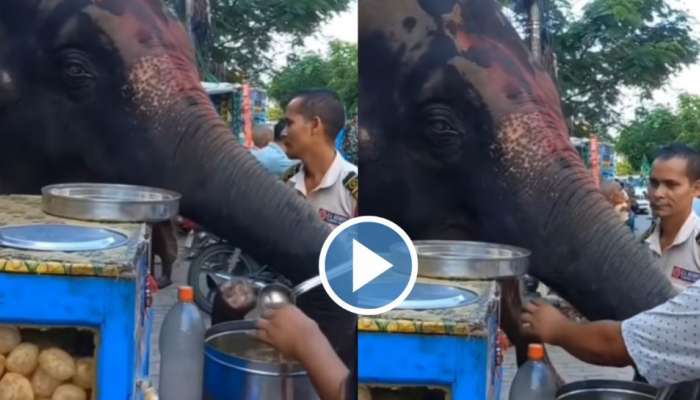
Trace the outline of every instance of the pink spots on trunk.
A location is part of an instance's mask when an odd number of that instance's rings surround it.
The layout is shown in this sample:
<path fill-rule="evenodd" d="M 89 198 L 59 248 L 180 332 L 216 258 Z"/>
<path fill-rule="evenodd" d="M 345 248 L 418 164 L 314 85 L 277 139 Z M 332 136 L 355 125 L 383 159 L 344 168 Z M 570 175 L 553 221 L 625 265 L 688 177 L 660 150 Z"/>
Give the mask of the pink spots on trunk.
<path fill-rule="evenodd" d="M 202 91 L 193 65 L 176 61 L 172 55 L 163 54 L 144 57 L 132 67 L 128 77 L 127 91 L 137 112 L 157 124 L 162 114 L 170 111 L 183 93 L 190 91 Z"/>

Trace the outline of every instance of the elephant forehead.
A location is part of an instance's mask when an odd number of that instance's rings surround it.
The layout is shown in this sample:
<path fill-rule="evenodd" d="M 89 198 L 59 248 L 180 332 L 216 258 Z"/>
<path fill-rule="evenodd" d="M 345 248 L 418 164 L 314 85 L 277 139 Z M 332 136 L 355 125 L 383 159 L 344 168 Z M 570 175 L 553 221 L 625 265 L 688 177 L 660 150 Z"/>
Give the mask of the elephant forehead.
<path fill-rule="evenodd" d="M 408 65 L 412 64 L 426 53 L 432 34 L 438 29 L 434 19 L 421 8 L 416 1 L 410 0 L 408 1 L 364 1 L 360 3 L 359 12 L 359 35 L 361 41 L 373 41 L 377 40 L 384 41 L 383 46 L 396 53 L 402 52 L 402 63 Z"/>
<path fill-rule="evenodd" d="M 142 9 L 120 15 L 116 15 L 108 10 L 98 6 L 88 6 L 85 11 L 92 19 L 96 26 L 111 38 L 123 59 L 127 64 L 136 62 L 145 55 L 151 55 L 158 52 L 167 53 L 177 53 L 193 62 L 194 58 L 191 46 L 184 30 L 178 23 L 169 19 L 149 18 Z"/>

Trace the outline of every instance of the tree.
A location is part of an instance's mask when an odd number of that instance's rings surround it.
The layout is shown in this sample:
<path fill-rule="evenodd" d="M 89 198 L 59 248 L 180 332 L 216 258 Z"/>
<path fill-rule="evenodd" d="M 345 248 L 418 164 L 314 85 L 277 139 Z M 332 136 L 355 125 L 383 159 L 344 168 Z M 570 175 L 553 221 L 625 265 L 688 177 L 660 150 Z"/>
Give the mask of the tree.
<path fill-rule="evenodd" d="M 600 135 L 612 128 L 621 128 L 620 115 L 616 110 L 623 88 L 630 88 L 648 98 L 652 91 L 664 85 L 669 77 L 684 66 L 695 62 L 700 52 L 700 44 L 693 38 L 689 18 L 684 12 L 673 9 L 663 0 L 590 0 L 584 8 L 583 15 L 577 18 L 570 13 L 570 8 L 567 0 L 542 0 L 545 17 L 545 25 L 551 37 L 552 45 L 557 57 L 558 83 L 562 95 L 565 114 L 571 118 L 574 136 L 586 136 L 585 127 Z M 521 9 L 524 4 L 530 4 L 531 0 L 502 0 Z"/>
<path fill-rule="evenodd" d="M 322 23 L 334 14 L 346 10 L 352 0 L 300 0 L 290 1 L 268 0 L 211 0 L 212 25 L 211 29 L 210 48 L 201 51 L 209 54 L 214 64 L 221 66 L 228 81 L 239 81 L 245 79 L 254 81 L 264 72 L 271 70 L 274 55 L 269 55 L 272 47 L 280 37 L 289 37 L 294 45 L 300 45 L 304 38 L 314 33 Z M 164 0 L 173 10 L 182 8 L 183 0 Z"/>
<path fill-rule="evenodd" d="M 303 89 L 318 88 L 324 87 L 336 91 L 343 102 L 349 115 L 353 115 L 357 109 L 358 87 L 357 48 L 355 44 L 338 41 L 330 42 L 328 56 L 311 53 L 290 59 L 288 65 L 273 77 L 268 89 L 268 94 L 282 105 L 286 105 L 293 95 Z"/>
<path fill-rule="evenodd" d="M 654 153 L 660 147 L 675 142 L 683 143 L 700 151 L 700 96 L 696 96 L 684 94 L 678 97 L 676 112 L 664 107 L 658 107 L 650 111 L 642 109 L 638 110 L 634 120 L 622 130 L 617 141 L 616 149 L 626 156 L 634 170 L 638 170 L 643 163 L 643 159 L 653 160 Z"/>
<path fill-rule="evenodd" d="M 284 113 L 282 109 L 276 104 L 271 104 L 268 106 L 267 117 L 268 121 L 276 122 L 280 120 L 280 119 L 284 117 Z"/>
<path fill-rule="evenodd" d="M 619 176 L 629 176 L 635 174 L 635 171 L 627 160 L 622 160 L 616 164 L 616 175 Z"/>
<path fill-rule="evenodd" d="M 677 141 L 683 142 L 696 149 L 700 149 L 700 96 L 681 95 L 679 99 L 677 118 L 678 118 L 680 126 L 680 133 L 678 136 Z"/>
<path fill-rule="evenodd" d="M 659 147 L 675 141 L 680 131 L 680 124 L 675 114 L 670 110 L 664 107 L 659 107 L 650 111 L 644 110 L 639 110 L 635 119 L 630 125 L 621 131 L 617 142 L 616 149 L 627 157 L 628 161 L 634 170 L 639 170 L 644 157 L 651 160 Z"/>

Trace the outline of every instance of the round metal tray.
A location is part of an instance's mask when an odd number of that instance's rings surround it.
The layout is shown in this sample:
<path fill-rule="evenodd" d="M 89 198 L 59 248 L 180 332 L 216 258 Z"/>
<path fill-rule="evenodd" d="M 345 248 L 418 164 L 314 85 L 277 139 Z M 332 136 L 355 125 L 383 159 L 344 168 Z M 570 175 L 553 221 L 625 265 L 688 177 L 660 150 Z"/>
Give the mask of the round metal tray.
<path fill-rule="evenodd" d="M 418 258 L 419 269 L 418 276 L 446 279 L 488 280 L 518 276 L 524 275 L 528 271 L 530 251 L 525 249 L 512 246 L 480 242 L 460 241 L 441 241 L 428 240 L 414 242 Z"/>
<path fill-rule="evenodd" d="M 180 194 L 171 191 L 150 187 L 114 184 L 74 183 L 45 186 L 42 190 L 42 208 L 45 213 L 57 216 L 74 219 L 96 221 L 131 222 L 155 222 L 167 220 L 177 215 L 179 210 Z"/>
<path fill-rule="evenodd" d="M 71 225 L 49 224 L 10 226 L 0 227 L 0 246 L 29 250 L 44 251 L 59 251 L 63 252 L 104 250 L 125 245 L 128 241 L 127 236 L 121 233 L 105 229 Z"/>
<path fill-rule="evenodd" d="M 420 283 L 420 282 L 415 284 L 414 288 L 406 299 L 394 309 L 419 310 L 427 310 L 444 309 L 465 306 L 473 303 L 479 300 L 478 294 L 470 290 L 448 285 Z M 374 307 L 378 304 L 387 303 L 386 299 L 367 299 L 367 307 Z M 391 286 L 387 285 L 388 292 L 391 292 Z"/>

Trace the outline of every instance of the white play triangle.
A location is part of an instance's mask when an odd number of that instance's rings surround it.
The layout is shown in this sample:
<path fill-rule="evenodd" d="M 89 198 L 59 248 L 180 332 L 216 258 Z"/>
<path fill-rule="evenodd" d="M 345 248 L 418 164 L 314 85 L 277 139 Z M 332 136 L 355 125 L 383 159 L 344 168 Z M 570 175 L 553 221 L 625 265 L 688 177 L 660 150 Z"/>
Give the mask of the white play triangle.
<path fill-rule="evenodd" d="M 359 242 L 353 239 L 352 262 L 353 294 L 355 292 L 385 272 L 393 266 L 392 264 Z"/>

